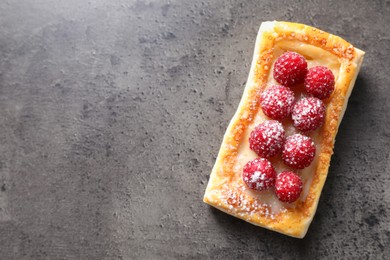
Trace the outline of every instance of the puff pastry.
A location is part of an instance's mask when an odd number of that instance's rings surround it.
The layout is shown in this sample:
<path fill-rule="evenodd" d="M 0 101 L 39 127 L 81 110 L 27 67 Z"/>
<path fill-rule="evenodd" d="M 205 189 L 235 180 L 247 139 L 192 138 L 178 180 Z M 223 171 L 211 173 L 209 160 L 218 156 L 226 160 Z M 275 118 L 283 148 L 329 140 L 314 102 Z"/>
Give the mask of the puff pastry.
<path fill-rule="evenodd" d="M 321 192 L 327 176 L 336 135 L 363 59 L 364 52 L 356 48 L 346 41 L 339 37 L 306 25 L 294 23 L 273 21 L 262 23 L 257 36 L 252 64 L 244 92 L 238 108 L 225 133 L 221 147 L 210 177 L 204 197 L 204 202 L 234 216 L 256 225 L 297 238 L 303 238 L 306 233 L 315 213 Z M 281 203 L 272 192 L 268 190 L 259 192 L 250 190 L 246 187 L 242 179 L 242 170 L 245 163 L 257 157 L 255 153 L 249 149 L 248 140 L 249 135 L 253 128 L 267 119 L 261 109 L 258 101 L 261 93 L 269 86 L 275 83 L 272 74 L 273 65 L 276 59 L 285 51 L 293 51 L 302 55 L 307 59 L 309 68 L 318 65 L 326 66 L 332 71 L 335 77 L 335 89 L 329 99 L 325 100 L 326 108 L 326 114 L 325 121 L 322 127 L 309 135 L 315 140 L 317 151 L 316 157 L 310 166 L 297 172 L 302 178 L 304 184 L 302 193 L 299 200 L 293 203 Z M 279 173 L 284 168 L 280 158 L 275 158 L 272 162 Z M 291 126 L 286 126 L 286 134 L 290 135 L 298 132 Z"/>

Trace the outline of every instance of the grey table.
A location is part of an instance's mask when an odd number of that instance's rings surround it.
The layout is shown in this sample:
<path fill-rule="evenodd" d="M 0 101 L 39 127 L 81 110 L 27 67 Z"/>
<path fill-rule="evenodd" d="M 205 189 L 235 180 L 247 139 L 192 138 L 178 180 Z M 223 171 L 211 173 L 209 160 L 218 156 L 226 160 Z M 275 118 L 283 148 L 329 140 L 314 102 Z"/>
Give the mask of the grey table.
<path fill-rule="evenodd" d="M 300 1 L 295 3 L 285 0 L 261 1 L 118 1 L 3 1 L 0 5 L 0 259 L 157 259 L 161 258 L 282 259 L 390 259 L 390 192 L 389 187 L 390 83 L 390 1 Z M 365 60 L 338 136 L 332 163 L 316 216 L 305 239 L 298 240 L 256 227 L 217 211 L 202 203 L 202 197 L 226 127 L 239 102 L 248 73 L 257 30 L 261 22 L 274 19 L 301 22 L 318 27 L 343 37 L 367 52 Z"/>

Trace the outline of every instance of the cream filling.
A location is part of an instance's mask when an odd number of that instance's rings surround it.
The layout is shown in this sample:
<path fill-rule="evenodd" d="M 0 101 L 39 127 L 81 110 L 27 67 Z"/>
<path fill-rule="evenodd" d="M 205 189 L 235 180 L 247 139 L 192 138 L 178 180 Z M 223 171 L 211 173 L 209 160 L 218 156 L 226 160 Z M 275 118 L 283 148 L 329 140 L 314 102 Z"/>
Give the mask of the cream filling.
<path fill-rule="evenodd" d="M 297 52 L 306 57 L 308 64 L 308 68 L 320 65 L 325 66 L 332 70 L 336 83 L 339 77 L 340 65 L 338 58 L 334 55 L 317 47 L 296 41 L 282 41 L 275 45 L 273 55 L 274 61 L 286 50 Z M 254 127 L 263 122 L 270 119 L 264 115 L 260 108 L 253 121 L 246 130 L 244 138 L 239 149 L 237 163 L 235 168 L 237 176 L 241 176 L 243 166 L 249 161 L 258 157 L 256 153 L 249 149 L 249 136 Z M 313 178 L 313 174 L 318 164 L 318 156 L 321 150 L 321 138 L 318 130 L 308 134 L 313 140 L 316 145 L 316 156 L 310 166 L 300 170 L 293 170 L 302 178 L 304 185 L 302 193 L 298 201 L 304 201 L 308 195 L 310 186 Z M 260 202 L 269 206 L 272 214 L 277 214 L 288 208 L 295 207 L 296 203 L 284 203 L 278 200 L 273 190 L 260 191 L 253 191 L 249 189 L 244 189 L 250 196 L 255 198 Z M 280 156 L 270 159 L 278 174 L 283 171 L 292 169 L 286 166 L 282 161 Z M 292 124 L 291 120 L 287 119 L 282 122 L 285 130 L 285 136 L 287 137 L 298 132 Z M 305 95 L 300 85 L 293 88 L 297 99 Z M 277 83 L 272 76 L 273 64 L 267 82 L 268 87 Z M 346 106 L 344 106 L 343 111 L 345 111 Z"/>

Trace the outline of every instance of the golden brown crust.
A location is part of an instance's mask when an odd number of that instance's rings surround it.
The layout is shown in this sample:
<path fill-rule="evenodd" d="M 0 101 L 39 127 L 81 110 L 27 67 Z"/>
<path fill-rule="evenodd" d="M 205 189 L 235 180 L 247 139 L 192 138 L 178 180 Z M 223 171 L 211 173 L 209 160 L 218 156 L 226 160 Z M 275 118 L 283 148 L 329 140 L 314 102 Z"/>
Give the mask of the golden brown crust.
<path fill-rule="evenodd" d="M 274 230 L 287 235 L 300 238 L 304 237 L 315 213 L 320 195 L 327 175 L 336 135 L 350 92 L 353 87 L 364 53 L 341 38 L 306 25 L 286 22 L 265 22 L 260 28 L 256 43 L 255 50 L 250 73 L 241 102 L 226 132 L 215 164 L 211 174 L 204 198 L 205 202 L 227 213 L 259 226 Z M 295 207 L 283 209 L 279 214 L 270 214 L 271 210 L 268 205 L 246 192 L 241 180 L 234 168 L 237 164 L 239 150 L 248 127 L 254 120 L 259 110 L 259 96 L 266 86 L 274 59 L 274 48 L 277 43 L 286 40 L 304 43 L 320 48 L 325 52 L 331 53 L 337 57 L 340 64 L 338 78 L 333 95 L 326 101 L 327 109 L 325 122 L 319 133 L 321 142 L 317 165 L 313 172 L 313 178 L 305 200 L 296 202 Z"/>

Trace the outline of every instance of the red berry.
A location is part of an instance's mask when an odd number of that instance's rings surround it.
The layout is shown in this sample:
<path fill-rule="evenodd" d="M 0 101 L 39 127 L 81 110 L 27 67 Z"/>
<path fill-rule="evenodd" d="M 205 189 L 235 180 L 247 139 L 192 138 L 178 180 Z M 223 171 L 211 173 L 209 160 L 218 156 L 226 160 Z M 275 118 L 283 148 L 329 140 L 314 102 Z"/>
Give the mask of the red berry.
<path fill-rule="evenodd" d="M 288 166 L 297 169 L 302 169 L 310 165 L 314 158 L 315 157 L 316 149 L 315 145 L 311 138 L 300 134 L 294 134 L 286 139 L 283 150 L 282 155 L 283 162 Z"/>
<path fill-rule="evenodd" d="M 270 161 L 266 159 L 262 158 L 257 158 L 251 161 L 250 161 L 244 166 L 243 171 L 243 179 L 245 183 L 248 187 L 252 189 L 261 191 L 269 188 L 274 186 L 276 177 L 276 172 Z"/>
<path fill-rule="evenodd" d="M 308 70 L 304 81 L 304 85 L 307 92 L 315 97 L 321 99 L 325 99 L 329 97 L 333 91 L 335 86 L 335 79 L 333 74 L 331 70 L 326 67 L 322 66 L 317 66 Z"/>
<path fill-rule="evenodd" d="M 276 179 L 275 186 L 275 191 L 277 196 L 280 201 L 285 202 L 291 203 L 297 200 L 299 197 L 302 191 L 303 185 L 301 178 L 295 173 L 294 172 L 284 171 L 279 174 Z"/>
<path fill-rule="evenodd" d="M 261 95 L 261 106 L 264 114 L 269 117 L 273 119 L 280 120 L 285 118 L 291 114 L 292 108 L 295 100 L 293 91 L 286 87 L 277 85 L 273 85 L 265 90 Z"/>
<path fill-rule="evenodd" d="M 322 125 L 325 119 L 325 105 L 320 99 L 312 97 L 307 97 L 309 98 L 304 98 L 298 101 L 294 106 L 292 113 L 292 117 L 294 125 L 298 130 L 305 132 L 312 131 L 316 129 Z"/>
<path fill-rule="evenodd" d="M 274 69 L 273 74 L 276 81 L 281 84 L 285 86 L 290 86 L 299 83 L 303 82 L 305 76 L 307 72 L 307 62 L 303 56 L 295 52 L 286 52 L 277 59 L 274 65 Z"/>
<path fill-rule="evenodd" d="M 283 128 L 282 124 L 275 120 L 269 120 L 255 127 L 255 128 L 251 133 L 249 139 L 250 148 L 258 155 L 261 157 L 268 158 L 274 156 L 280 152 L 283 146 L 285 132 Z"/>

